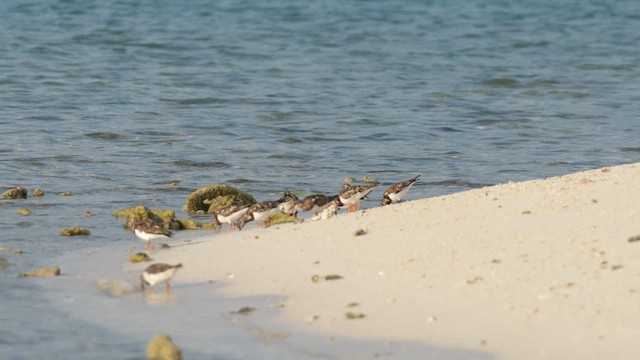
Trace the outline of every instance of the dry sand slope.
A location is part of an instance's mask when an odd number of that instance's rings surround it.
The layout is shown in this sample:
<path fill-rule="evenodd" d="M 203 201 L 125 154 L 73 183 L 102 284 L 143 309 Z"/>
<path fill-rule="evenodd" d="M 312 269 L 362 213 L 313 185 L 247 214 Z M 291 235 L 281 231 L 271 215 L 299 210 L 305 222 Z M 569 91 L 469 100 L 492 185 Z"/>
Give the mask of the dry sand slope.
<path fill-rule="evenodd" d="M 545 179 L 505 184 L 337 216 L 327 220 L 216 235 L 203 242 L 158 253 L 155 260 L 186 264 L 174 281 L 179 282 L 219 281 L 227 284 L 223 294 L 231 296 L 270 294 L 287 296 L 282 314 L 287 321 L 304 331 L 366 339 L 399 340 L 480 350 L 495 354 L 499 359 L 633 359 L 640 355 L 637 344 L 640 334 L 640 241 L 632 241 L 640 232 L 640 164 L 629 164 Z M 338 275 L 343 278 L 327 280 L 326 275 Z"/>

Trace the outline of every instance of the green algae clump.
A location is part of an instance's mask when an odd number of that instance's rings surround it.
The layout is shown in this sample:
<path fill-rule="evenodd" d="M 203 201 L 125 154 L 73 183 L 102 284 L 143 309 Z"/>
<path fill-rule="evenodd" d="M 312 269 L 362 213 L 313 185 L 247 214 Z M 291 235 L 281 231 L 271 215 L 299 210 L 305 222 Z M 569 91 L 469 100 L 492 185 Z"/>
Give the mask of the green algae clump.
<path fill-rule="evenodd" d="M 61 272 L 60 268 L 56 266 L 57 267 L 45 267 L 21 273 L 16 276 L 18 277 L 45 277 L 58 276 L 62 273 Z"/>
<path fill-rule="evenodd" d="M 186 200 L 183 206 L 183 210 L 190 212 L 213 213 L 225 207 L 232 205 L 250 205 L 256 203 L 255 198 L 249 194 L 233 187 L 223 184 L 210 184 L 191 193 Z"/>
<path fill-rule="evenodd" d="M 10 189 L 5 191 L 4 193 L 0 194 L 0 199 L 27 199 L 27 196 L 28 192 L 26 188 L 22 187 L 15 187 L 17 188 Z"/>
<path fill-rule="evenodd" d="M 171 210 L 153 210 L 143 206 L 137 206 L 135 207 L 122 209 L 113 212 L 112 215 L 117 218 L 125 218 L 127 219 L 131 218 L 135 220 L 141 220 L 150 219 L 157 223 L 161 222 L 166 229 L 179 229 L 179 225 L 175 221 L 175 211 Z M 127 230 L 131 230 L 127 223 L 125 223 L 125 227 Z"/>
<path fill-rule="evenodd" d="M 87 236 L 91 235 L 91 233 L 88 229 L 81 227 L 76 227 L 61 229 L 60 236 Z"/>
<path fill-rule="evenodd" d="M 33 189 L 32 196 L 37 197 L 41 197 L 45 194 L 43 190 L 39 188 Z"/>
<path fill-rule="evenodd" d="M 187 219 L 183 219 L 179 218 L 174 220 L 179 226 L 178 230 L 207 230 L 212 229 L 214 230 L 219 228 L 218 224 L 212 223 L 201 223 L 193 220 Z"/>
<path fill-rule="evenodd" d="M 165 334 L 156 334 L 152 339 L 147 345 L 146 354 L 148 360 L 182 360 L 182 354 L 180 348 L 174 343 L 169 335 Z"/>
<path fill-rule="evenodd" d="M 31 215 L 32 213 L 33 212 L 29 209 L 25 208 L 21 208 L 17 210 L 16 213 L 20 215 Z"/>
<path fill-rule="evenodd" d="M 131 256 L 128 260 L 129 263 L 133 263 L 148 262 L 153 260 L 145 253 L 141 252 L 140 252 Z"/>
<path fill-rule="evenodd" d="M 264 222 L 262 226 L 266 227 L 285 223 L 295 223 L 302 222 L 302 220 L 295 217 L 294 216 L 282 213 L 276 213 L 270 217 Z"/>

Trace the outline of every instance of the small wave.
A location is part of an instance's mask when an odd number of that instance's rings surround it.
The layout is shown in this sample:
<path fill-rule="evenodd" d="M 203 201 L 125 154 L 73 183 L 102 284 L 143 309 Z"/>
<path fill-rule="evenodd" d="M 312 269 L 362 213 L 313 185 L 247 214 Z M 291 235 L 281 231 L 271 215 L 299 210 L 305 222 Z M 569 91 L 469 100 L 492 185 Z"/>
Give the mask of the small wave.
<path fill-rule="evenodd" d="M 186 160 L 178 160 L 176 161 L 167 162 L 166 164 L 176 167 L 183 168 L 226 168 L 230 166 L 229 164 L 222 162 L 210 161 L 212 162 L 201 162 Z"/>
<path fill-rule="evenodd" d="M 105 132 L 92 132 L 94 133 L 89 133 L 85 134 L 85 136 L 96 139 L 110 140 L 121 141 L 131 141 L 135 140 L 135 137 L 127 135 Z"/>

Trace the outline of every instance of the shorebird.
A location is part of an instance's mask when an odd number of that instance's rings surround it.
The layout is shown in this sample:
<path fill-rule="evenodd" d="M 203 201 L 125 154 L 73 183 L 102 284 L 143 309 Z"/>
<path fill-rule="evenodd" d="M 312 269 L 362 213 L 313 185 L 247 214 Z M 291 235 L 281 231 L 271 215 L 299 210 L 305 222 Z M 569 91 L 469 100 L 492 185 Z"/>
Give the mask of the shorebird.
<path fill-rule="evenodd" d="M 282 196 L 278 201 L 279 203 L 278 207 L 284 214 L 291 215 L 297 218 L 296 214 L 297 210 L 297 205 L 299 200 L 297 196 L 289 191 L 285 191 Z"/>
<path fill-rule="evenodd" d="M 153 293 L 153 288 L 156 284 L 165 283 L 165 292 L 170 292 L 170 286 L 169 282 L 173 277 L 176 273 L 178 269 L 182 267 L 182 264 L 180 263 L 176 265 L 171 265 L 164 263 L 155 263 L 146 268 L 140 277 L 140 282 L 141 290 L 144 291 L 145 284 L 149 286 L 148 293 Z"/>
<path fill-rule="evenodd" d="M 339 199 L 342 204 L 348 207 L 348 212 L 352 212 L 356 211 L 356 207 L 360 207 L 360 200 L 364 199 L 375 187 L 380 184 L 376 183 L 369 185 L 365 185 L 353 186 L 346 183 L 342 185 L 342 189 L 339 194 Z"/>
<path fill-rule="evenodd" d="M 279 208 L 280 201 L 264 201 L 254 204 L 250 205 L 246 213 L 242 216 L 238 222 L 238 228 L 241 230 L 247 222 L 254 221 L 263 221 L 267 219 L 272 215 L 281 211 Z"/>
<path fill-rule="evenodd" d="M 130 217 L 127 221 L 128 226 L 133 230 L 136 236 L 147 242 L 146 250 L 152 250 L 153 246 L 151 241 L 158 238 L 168 238 L 172 237 L 173 233 L 169 230 L 166 229 L 161 225 L 157 223 L 150 219 L 136 220 Z"/>
<path fill-rule="evenodd" d="M 229 225 L 228 229 L 232 229 L 234 225 L 237 226 L 237 223 L 250 207 L 249 205 L 232 205 L 219 210 L 214 214 L 214 221 L 219 227 L 223 223 L 228 223 Z"/>
<path fill-rule="evenodd" d="M 382 201 L 380 206 L 388 205 L 394 202 L 400 202 L 402 197 L 406 194 L 411 187 L 418 179 L 421 176 L 419 175 L 411 179 L 393 184 L 385 190 Z"/>
<path fill-rule="evenodd" d="M 296 206 L 298 210 L 303 211 L 308 211 L 314 213 L 315 216 L 320 213 L 334 203 L 336 204 L 336 208 L 342 206 L 339 199 L 339 195 L 330 196 L 319 194 L 311 195 L 306 197 L 302 200 L 298 202 Z"/>

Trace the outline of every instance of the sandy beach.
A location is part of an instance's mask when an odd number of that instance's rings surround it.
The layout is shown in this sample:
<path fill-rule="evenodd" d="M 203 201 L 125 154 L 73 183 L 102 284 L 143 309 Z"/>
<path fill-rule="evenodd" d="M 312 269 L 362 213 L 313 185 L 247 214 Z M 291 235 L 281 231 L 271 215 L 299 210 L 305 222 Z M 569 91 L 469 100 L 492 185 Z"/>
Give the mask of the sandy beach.
<path fill-rule="evenodd" d="M 277 321 L 285 322 L 304 332 L 348 338 L 394 342 L 408 342 L 478 351 L 503 359 L 637 359 L 640 328 L 636 322 L 640 315 L 640 242 L 633 237 L 640 235 L 640 163 L 581 172 L 552 178 L 499 185 L 340 215 L 324 220 L 237 231 L 227 231 L 155 254 L 155 261 L 185 264 L 172 283 L 179 284 L 212 281 L 221 284 L 221 294 L 232 297 L 271 295 L 284 297 Z M 378 197 L 382 190 L 378 189 L 372 196 Z"/>

